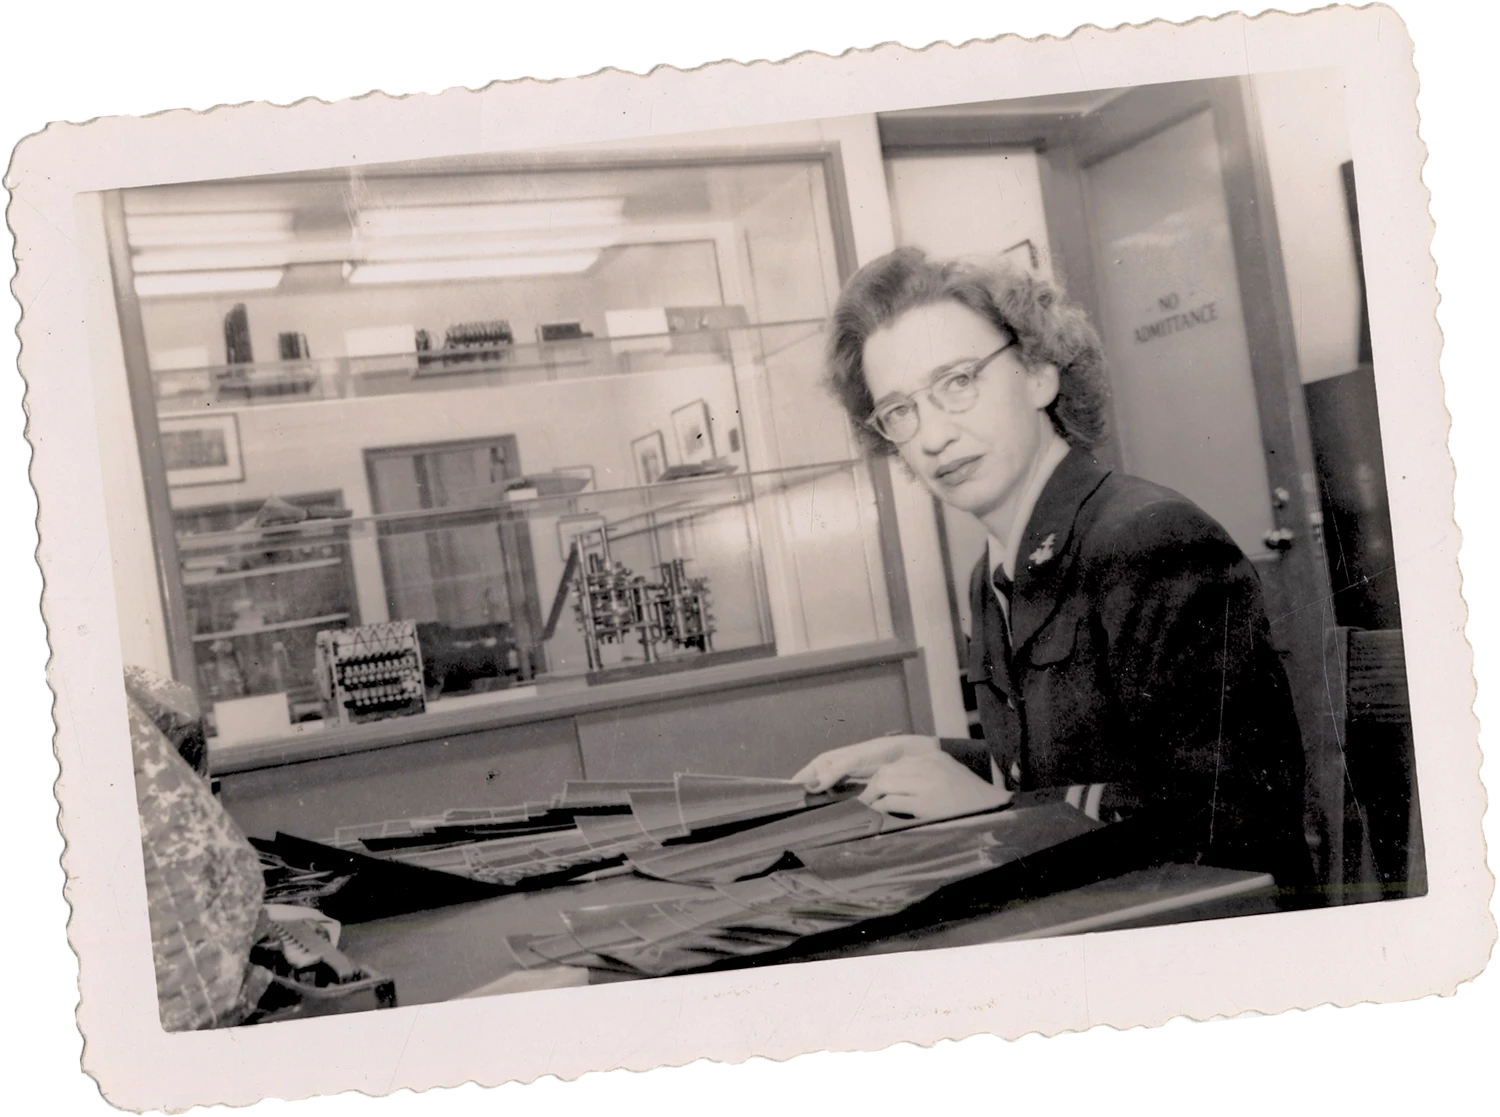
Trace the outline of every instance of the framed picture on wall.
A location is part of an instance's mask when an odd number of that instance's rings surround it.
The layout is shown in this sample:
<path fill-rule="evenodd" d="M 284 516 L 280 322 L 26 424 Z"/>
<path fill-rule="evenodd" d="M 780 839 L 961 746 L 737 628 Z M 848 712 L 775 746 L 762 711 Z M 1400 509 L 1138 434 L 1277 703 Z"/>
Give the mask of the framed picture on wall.
<path fill-rule="evenodd" d="M 236 414 L 230 414 L 159 420 L 160 444 L 168 485 L 174 487 L 243 481 L 245 476 Z"/>
<path fill-rule="evenodd" d="M 1019 267 L 1034 272 L 1039 271 L 1041 265 L 1040 252 L 1037 246 L 1031 239 L 1027 238 L 1002 250 L 1001 255 Z"/>
<path fill-rule="evenodd" d="M 682 464 L 696 464 L 712 461 L 716 456 L 707 402 L 701 399 L 673 410 L 671 416 Z"/>
<path fill-rule="evenodd" d="M 633 440 L 631 446 L 638 484 L 644 486 L 655 483 L 661 476 L 667 466 L 664 437 L 661 431 L 657 430 Z"/>

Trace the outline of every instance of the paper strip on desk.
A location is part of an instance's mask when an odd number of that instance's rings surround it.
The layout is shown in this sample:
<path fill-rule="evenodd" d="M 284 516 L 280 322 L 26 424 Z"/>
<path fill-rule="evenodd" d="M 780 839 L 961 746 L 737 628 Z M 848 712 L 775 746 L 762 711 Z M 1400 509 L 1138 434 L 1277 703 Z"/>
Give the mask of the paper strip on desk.
<path fill-rule="evenodd" d="M 768 870 L 789 851 L 845 841 L 879 832 L 885 816 L 857 801 L 853 800 L 811 810 L 714 841 L 653 851 L 643 851 L 629 855 L 629 861 L 642 874 L 677 881 L 712 883 L 734 880 Z"/>

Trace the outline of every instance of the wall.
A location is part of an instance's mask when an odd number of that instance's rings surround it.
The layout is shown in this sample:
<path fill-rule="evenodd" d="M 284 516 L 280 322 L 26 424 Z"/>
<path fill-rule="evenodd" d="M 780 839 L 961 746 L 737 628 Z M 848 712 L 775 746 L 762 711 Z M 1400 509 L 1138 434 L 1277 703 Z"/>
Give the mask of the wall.
<path fill-rule="evenodd" d="M 1040 273 L 1052 277 L 1052 264 L 1037 156 L 1032 149 L 999 149 L 963 154 L 892 157 L 886 161 L 886 172 L 899 244 L 917 246 L 936 257 L 999 253 L 1027 239 L 1038 251 Z M 960 628 L 971 631 L 971 612 L 967 591 L 971 569 L 986 547 L 987 531 L 973 516 L 940 503 L 937 511 L 948 537 L 950 574 L 956 588 L 955 601 Z M 1023 249 L 1013 256 L 1018 263 L 1029 264 Z"/>
<path fill-rule="evenodd" d="M 898 241 L 904 245 L 915 245 L 938 257 L 996 253 L 1028 239 L 1039 249 L 1041 274 L 1052 275 L 1037 155 L 1032 149 L 1002 149 L 964 154 L 893 157 L 885 165 Z"/>
<path fill-rule="evenodd" d="M 1351 156 L 1343 81 L 1337 70 L 1307 70 L 1260 74 L 1252 79 L 1271 182 L 1292 309 L 1299 362 L 1304 383 L 1354 370 L 1358 359 L 1359 287 L 1340 168 Z"/>

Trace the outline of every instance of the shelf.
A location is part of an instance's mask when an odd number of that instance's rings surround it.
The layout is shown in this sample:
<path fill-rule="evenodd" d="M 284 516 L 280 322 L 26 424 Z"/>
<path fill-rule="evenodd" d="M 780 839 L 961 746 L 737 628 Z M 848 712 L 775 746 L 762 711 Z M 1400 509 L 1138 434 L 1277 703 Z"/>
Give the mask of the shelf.
<path fill-rule="evenodd" d="M 520 519 L 535 511 L 566 510 L 575 505 L 615 500 L 641 494 L 664 497 L 667 503 L 652 505 L 618 521 L 620 525 L 652 514 L 659 515 L 694 499 L 694 493 L 721 494 L 727 485 L 739 491 L 730 503 L 789 489 L 827 475 L 862 465 L 863 459 L 853 458 L 812 463 L 780 469 L 708 475 L 643 486 L 603 489 L 458 508 L 428 509 L 342 518 L 337 520 L 313 519 L 290 525 L 195 534 L 178 539 L 180 552 L 236 548 L 243 550 L 299 546 L 328 539 L 330 524 L 346 530 L 372 525 L 378 529 L 423 530 L 427 527 L 452 527 L 468 523 Z"/>
<path fill-rule="evenodd" d="M 235 571 L 231 571 L 207 574 L 193 574 L 185 573 L 183 581 L 185 586 L 195 586 L 227 583 L 257 577 L 267 577 L 299 570 L 305 570 L 338 566 L 344 561 L 340 556 L 280 564 L 276 564 Z"/>
<path fill-rule="evenodd" d="M 345 620 L 351 615 L 347 612 L 341 612 L 241 629 L 234 629 L 196 635 L 192 637 L 194 644 L 222 639 L 231 639 L 299 628 Z"/>
<path fill-rule="evenodd" d="M 283 406 L 410 393 L 502 386 L 510 383 L 626 375 L 712 361 L 734 361 L 741 354 L 760 363 L 822 334 L 827 325 L 823 319 L 799 319 L 790 321 L 681 331 L 632 337 L 592 337 L 463 351 L 427 350 L 354 357 L 336 356 L 151 371 L 159 414 L 202 413 L 206 406 L 220 412 L 268 406 Z"/>

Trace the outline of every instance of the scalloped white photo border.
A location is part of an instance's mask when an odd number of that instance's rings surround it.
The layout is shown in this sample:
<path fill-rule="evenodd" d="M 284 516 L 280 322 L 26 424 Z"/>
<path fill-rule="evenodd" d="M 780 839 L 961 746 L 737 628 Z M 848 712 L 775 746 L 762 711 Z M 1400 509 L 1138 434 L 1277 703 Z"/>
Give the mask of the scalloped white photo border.
<path fill-rule="evenodd" d="M 663 68 L 645 77 L 611 71 L 554 83 L 524 81 L 428 96 L 241 106 L 53 126 L 21 143 L 10 171 L 23 351 L 52 663 L 71 942 L 79 956 L 86 1069 L 117 1106 L 154 1109 L 323 1094 L 574 1076 L 592 1070 L 881 1047 L 990 1033 L 1005 1037 L 1312 1006 L 1407 999 L 1452 990 L 1483 969 L 1495 937 L 1481 826 L 1484 802 L 1452 508 L 1453 477 L 1438 360 L 1441 345 L 1409 38 L 1394 12 L 1375 7 L 1078 32 L 1066 39 L 1003 39 L 914 51 L 892 45 L 835 58 L 807 53 L 776 65 L 716 64 L 689 72 Z M 90 297 L 108 277 L 87 273 L 74 237 L 77 196 L 102 189 L 597 142 L 671 147 L 673 135 L 735 129 L 750 142 L 770 126 L 803 121 L 847 143 L 877 143 L 873 128 L 849 122 L 877 111 L 1309 67 L 1339 67 L 1347 78 L 1350 138 L 1356 163 L 1385 455 L 1406 634 L 1430 893 L 1414 900 L 1261 917 L 512 995 L 251 1028 L 169 1035 L 158 1024 L 125 710 L 88 329 Z"/>

